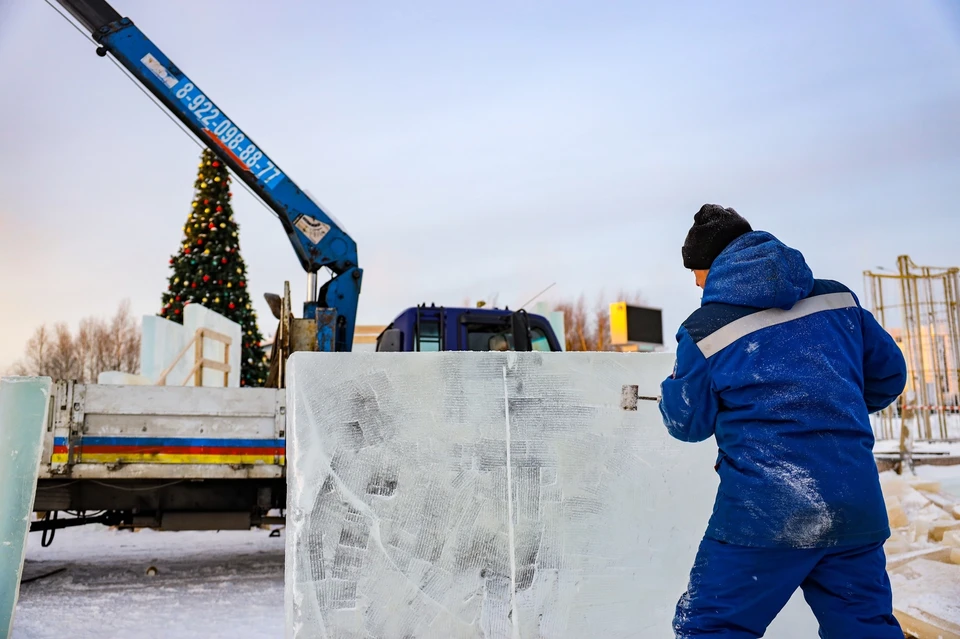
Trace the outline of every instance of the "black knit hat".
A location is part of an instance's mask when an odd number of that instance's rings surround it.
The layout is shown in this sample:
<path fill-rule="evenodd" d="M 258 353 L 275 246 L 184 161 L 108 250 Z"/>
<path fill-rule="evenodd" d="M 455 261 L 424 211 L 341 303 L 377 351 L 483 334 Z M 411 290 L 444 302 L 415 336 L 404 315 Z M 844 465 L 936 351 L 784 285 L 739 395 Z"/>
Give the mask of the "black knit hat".
<path fill-rule="evenodd" d="M 732 208 L 726 208 L 713 204 L 704 204 L 695 216 L 694 224 L 688 233 L 682 249 L 684 267 L 693 270 L 705 270 L 710 268 L 713 262 L 728 245 L 742 235 L 752 231 L 751 225 Z"/>

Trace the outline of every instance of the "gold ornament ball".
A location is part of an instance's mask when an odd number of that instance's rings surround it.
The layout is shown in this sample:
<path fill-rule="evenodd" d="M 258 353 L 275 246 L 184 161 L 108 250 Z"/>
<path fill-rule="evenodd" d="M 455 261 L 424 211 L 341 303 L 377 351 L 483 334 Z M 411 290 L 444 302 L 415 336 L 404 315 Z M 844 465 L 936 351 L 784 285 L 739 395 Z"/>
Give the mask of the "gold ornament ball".
<path fill-rule="evenodd" d="M 219 182 L 221 177 L 217 176 L 214 178 L 215 182 Z"/>
<path fill-rule="evenodd" d="M 210 250 L 209 249 L 205 249 L 204 254 L 204 255 L 208 255 L 210 254 Z"/>
<path fill-rule="evenodd" d="M 174 281 L 175 284 L 180 282 L 179 278 L 175 278 Z"/>
<path fill-rule="evenodd" d="M 209 213 L 211 212 L 210 208 L 205 208 L 205 213 Z"/>
<path fill-rule="evenodd" d="M 201 162 L 198 166 L 198 168 L 201 168 L 205 165 Z"/>
<path fill-rule="evenodd" d="M 232 283 L 228 282 L 226 286 L 228 287 L 226 288 L 232 288 Z"/>
<path fill-rule="evenodd" d="M 202 182 L 201 184 L 201 188 L 206 188 L 207 185 L 206 182 Z"/>
<path fill-rule="evenodd" d="M 198 203 L 197 202 L 193 202 L 192 205 L 193 207 L 197 207 L 198 205 Z"/>
<path fill-rule="evenodd" d="M 237 268 L 236 271 L 239 275 L 240 274 L 242 273 L 242 270 L 239 268 Z"/>
<path fill-rule="evenodd" d="M 220 298 L 218 297 L 214 299 L 214 303 L 220 303 Z"/>
<path fill-rule="evenodd" d="M 220 228 L 225 228 L 226 226 L 226 224 L 225 223 L 221 223 L 220 226 Z"/>
<path fill-rule="evenodd" d="M 203 299 L 202 297 L 202 302 L 205 303 L 209 300 L 207 299 L 209 298 L 205 297 Z"/>

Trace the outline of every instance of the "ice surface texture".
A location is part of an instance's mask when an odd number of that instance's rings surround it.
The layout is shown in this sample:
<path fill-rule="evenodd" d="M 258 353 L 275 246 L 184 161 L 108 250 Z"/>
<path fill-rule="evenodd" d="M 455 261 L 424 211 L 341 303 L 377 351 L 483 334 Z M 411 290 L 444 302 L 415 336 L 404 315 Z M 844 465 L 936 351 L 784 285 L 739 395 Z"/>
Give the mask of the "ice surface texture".
<path fill-rule="evenodd" d="M 292 357 L 288 381 L 288 495 L 285 597 L 288 637 L 397 638 L 672 637 L 671 621 L 712 508 L 718 480 L 714 471 L 715 443 L 683 444 L 668 437 L 655 403 L 640 401 L 634 411 L 621 408 L 622 387 L 636 385 L 639 395 L 655 395 L 674 364 L 671 354 L 555 353 L 324 354 L 299 352 Z M 793 604 L 769 635 L 785 638 L 817 636 L 811 614 Z"/>
<path fill-rule="evenodd" d="M 0 628 L 7 637 L 10 631 L 18 593 L 42 449 L 42 443 L 52 382 L 50 378 L 11 378 L 0 378 Z"/>

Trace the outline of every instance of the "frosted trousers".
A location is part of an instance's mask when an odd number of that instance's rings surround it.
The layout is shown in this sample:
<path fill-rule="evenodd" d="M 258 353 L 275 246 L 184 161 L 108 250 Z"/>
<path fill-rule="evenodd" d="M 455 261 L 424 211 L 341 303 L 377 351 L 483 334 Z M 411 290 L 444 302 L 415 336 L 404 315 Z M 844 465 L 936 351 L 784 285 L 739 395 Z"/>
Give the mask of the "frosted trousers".
<path fill-rule="evenodd" d="M 819 623 L 821 639 L 903 639 L 903 633 L 892 612 L 892 595 L 882 543 L 821 549 L 753 548 L 704 539 L 701 543 L 690 577 L 688 588 L 678 602 L 674 624 L 677 639 L 692 637 L 722 637 L 728 639 L 753 639 L 761 636 L 799 586 Z"/>

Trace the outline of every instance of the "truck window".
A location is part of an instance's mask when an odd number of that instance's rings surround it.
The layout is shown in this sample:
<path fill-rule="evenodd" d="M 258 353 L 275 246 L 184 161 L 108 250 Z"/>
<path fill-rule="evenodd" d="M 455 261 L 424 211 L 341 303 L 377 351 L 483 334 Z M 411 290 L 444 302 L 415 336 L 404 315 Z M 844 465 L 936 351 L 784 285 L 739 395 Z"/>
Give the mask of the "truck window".
<path fill-rule="evenodd" d="M 467 324 L 467 350 L 474 351 L 511 350 L 515 349 L 512 331 L 502 329 L 494 325 L 484 324 Z M 545 331 L 536 327 L 531 327 L 531 343 L 533 351 L 550 352 L 551 348 Z"/>
<path fill-rule="evenodd" d="M 419 332 L 416 336 L 417 351 L 422 352 L 438 352 L 442 350 L 441 346 L 439 321 L 433 320 L 421 320 L 419 323 Z"/>
<path fill-rule="evenodd" d="M 531 345 L 533 351 L 550 352 L 551 348 L 546 334 L 541 328 L 531 327 Z"/>
<path fill-rule="evenodd" d="M 514 349 L 512 332 L 497 324 L 477 323 L 475 324 L 466 324 L 467 340 L 466 350 L 475 351 L 504 350 L 504 344 L 507 350 Z"/>

